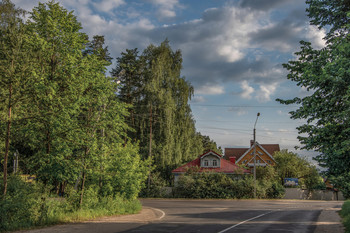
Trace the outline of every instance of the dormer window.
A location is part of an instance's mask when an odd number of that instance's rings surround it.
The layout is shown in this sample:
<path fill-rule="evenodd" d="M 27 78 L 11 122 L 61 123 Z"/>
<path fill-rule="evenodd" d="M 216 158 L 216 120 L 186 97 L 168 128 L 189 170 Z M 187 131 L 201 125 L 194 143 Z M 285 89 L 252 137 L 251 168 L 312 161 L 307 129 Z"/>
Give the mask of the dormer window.
<path fill-rule="evenodd" d="M 204 166 L 207 167 L 209 166 L 209 161 L 208 160 L 204 160 Z"/>
<path fill-rule="evenodd" d="M 218 166 L 217 161 L 218 160 L 213 160 L 213 167 L 217 167 Z"/>

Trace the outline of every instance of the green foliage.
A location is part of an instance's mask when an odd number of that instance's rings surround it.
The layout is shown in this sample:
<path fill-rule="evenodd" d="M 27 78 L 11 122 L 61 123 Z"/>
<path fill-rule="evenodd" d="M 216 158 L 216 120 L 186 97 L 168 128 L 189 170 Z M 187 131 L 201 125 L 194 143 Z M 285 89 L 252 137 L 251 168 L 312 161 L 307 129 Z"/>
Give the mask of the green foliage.
<path fill-rule="evenodd" d="M 303 158 L 294 153 L 290 152 L 286 150 L 282 150 L 282 151 L 274 153 L 274 157 L 276 161 L 276 165 L 274 169 L 276 170 L 280 184 L 284 184 L 284 178 L 299 178 L 299 185 L 305 185 L 306 188 L 310 190 L 314 189 L 325 188 L 325 185 L 323 179 L 320 175 L 315 166 L 311 165 L 309 161 L 305 158 Z"/>
<path fill-rule="evenodd" d="M 19 106 L 23 104 L 28 104 L 28 88 L 37 80 L 32 77 L 27 78 L 31 71 L 31 61 L 32 49 L 26 39 L 27 26 L 23 23 L 22 18 L 25 14 L 23 10 L 17 8 L 8 0 L 2 0 L 0 3 L 0 121 L 2 124 L 0 138 L 5 146 L 4 148 L 0 147 L 4 153 L 3 167 L 4 177 L 3 193 L 6 194 L 7 188 L 7 166 L 11 143 L 11 137 L 14 131 L 12 126 L 14 121 L 22 120 L 26 116 L 26 111 L 19 110 Z"/>
<path fill-rule="evenodd" d="M 275 167 L 271 166 L 261 167 L 262 166 L 257 166 L 256 169 L 256 178 L 259 180 L 277 181 L 278 181 L 278 175 L 276 171 Z"/>
<path fill-rule="evenodd" d="M 341 191 L 342 191 L 344 197 L 348 199 L 350 198 L 350 171 L 349 173 L 340 175 L 340 176 L 335 177 L 331 177 L 332 184 L 333 182 L 335 186 L 335 187 Z"/>
<path fill-rule="evenodd" d="M 106 196 L 102 197 L 97 193 L 98 188 L 91 187 L 86 190 L 85 199 L 83 206 L 78 205 L 80 197 L 79 193 L 73 190 L 69 194 L 69 198 L 53 198 L 47 196 L 47 191 L 41 183 L 37 182 L 34 184 L 25 183 L 19 176 L 9 176 L 8 192 L 5 198 L 3 195 L 0 200 L 0 207 L 2 211 L 0 213 L 0 232 L 4 232 L 21 229 L 29 228 L 35 226 L 41 226 L 67 222 L 87 220 L 101 216 L 123 214 L 130 214 L 139 212 L 142 206 L 138 200 L 127 200 L 118 196 Z"/>
<path fill-rule="evenodd" d="M 8 188 L 6 196 L 1 196 L 0 203 L 0 210 L 1 208 L 0 217 L 0 232 L 6 231 L 29 227 L 35 224 L 44 220 L 45 212 L 43 205 L 44 196 L 39 193 L 38 188 L 22 181 L 20 177 L 14 176 L 10 176 L 8 180 Z"/>
<path fill-rule="evenodd" d="M 159 198 L 162 198 L 167 197 L 166 191 L 165 190 L 165 186 L 166 188 L 168 182 L 163 178 L 160 176 L 159 172 L 154 172 L 150 174 L 149 181 L 148 178 L 145 182 L 145 184 L 139 195 L 139 197 Z M 150 182 L 149 186 L 148 183 L 148 182 Z"/>
<path fill-rule="evenodd" d="M 289 100 L 277 100 L 283 104 L 299 104 L 300 106 L 297 110 L 290 112 L 292 119 L 306 119 L 306 123 L 298 127 L 298 130 L 301 135 L 298 137 L 304 149 L 315 150 L 320 154 L 315 158 L 321 166 L 328 168 L 327 173 L 328 176 L 341 176 L 348 173 L 350 168 L 350 140 L 348 136 L 350 127 L 349 111 L 350 107 L 350 88 L 349 69 L 350 61 L 349 8 L 348 2 L 344 0 L 337 1 L 327 0 L 308 0 L 309 7 L 307 10 L 312 24 L 322 28 L 327 29 L 326 42 L 326 47 L 319 49 L 314 49 L 310 42 L 301 42 L 301 47 L 300 51 L 295 53 L 298 59 L 283 65 L 289 72 L 287 78 L 295 82 L 299 86 L 309 91 L 309 95 L 302 98 L 297 97 Z"/>
<path fill-rule="evenodd" d="M 214 151 L 220 154 L 223 154 L 222 148 L 217 146 L 216 142 L 209 138 L 211 137 L 204 135 L 202 135 L 199 131 L 197 134 L 197 137 L 201 138 L 203 147 L 203 153 L 204 153 L 210 150 Z"/>
<path fill-rule="evenodd" d="M 348 233 L 350 232 L 350 200 L 346 200 L 348 201 L 345 201 L 340 212 L 340 214 L 343 219 L 343 223 L 345 227 L 345 232 Z"/>
<path fill-rule="evenodd" d="M 205 172 L 201 173 L 193 173 L 180 176 L 179 180 L 174 189 L 174 197 L 191 198 L 224 198 L 222 199 L 233 198 L 241 199 L 248 198 L 253 198 L 254 192 L 254 181 L 252 176 L 231 176 L 219 173 Z M 284 194 L 284 187 L 276 182 L 265 181 L 261 180 L 257 182 L 257 198 L 281 198 Z"/>
<path fill-rule="evenodd" d="M 90 41 L 73 13 L 66 10 L 57 2 L 40 3 L 33 9 L 27 22 L 23 23 L 19 17 L 22 11 L 18 10 L 8 0 L 3 0 L 0 5 L 1 14 L 0 25 L 0 72 L 1 77 L 0 86 L 0 119 L 7 124 L 7 137 L 3 134 L 5 127 L 1 124 L 1 139 L 5 141 L 6 147 L 4 164 L 7 165 L 7 156 L 18 149 L 20 151 L 21 169 L 29 174 L 33 174 L 51 190 L 46 192 L 69 196 L 76 202 L 68 202 L 73 210 L 93 207 L 104 198 L 119 196 L 127 200 L 135 200 L 147 176 L 148 159 L 142 162 L 138 145 L 127 137 L 128 126 L 124 121 L 128 115 L 127 106 L 116 97 L 117 84 L 112 79 L 104 75 L 111 60 L 108 50 L 104 45 L 104 36 L 96 36 Z M 8 90 L 12 90 L 12 96 L 8 99 Z M 7 113 L 16 110 L 12 117 Z M 58 209 L 67 207 L 59 205 Z M 12 141 L 10 145 L 10 129 Z"/>
<path fill-rule="evenodd" d="M 115 80 L 119 82 L 118 91 L 118 95 L 119 99 L 129 105 L 129 111 L 128 124 L 130 128 L 127 133 L 129 137 L 138 142 L 140 146 L 140 153 L 143 158 L 148 158 L 154 160 L 155 172 L 160 174 L 164 179 L 171 180 L 171 170 L 182 164 L 191 160 L 206 149 L 218 150 L 216 144 L 209 137 L 203 136 L 196 132 L 195 125 L 190 107 L 188 102 L 193 94 L 193 88 L 189 82 L 183 77 L 181 77 L 182 61 L 182 55 L 180 50 L 173 51 L 170 46 L 167 39 L 158 46 L 151 45 L 146 48 L 140 56 L 137 49 L 127 50 L 121 54 L 121 57 L 117 58 L 117 66 L 111 73 Z"/>

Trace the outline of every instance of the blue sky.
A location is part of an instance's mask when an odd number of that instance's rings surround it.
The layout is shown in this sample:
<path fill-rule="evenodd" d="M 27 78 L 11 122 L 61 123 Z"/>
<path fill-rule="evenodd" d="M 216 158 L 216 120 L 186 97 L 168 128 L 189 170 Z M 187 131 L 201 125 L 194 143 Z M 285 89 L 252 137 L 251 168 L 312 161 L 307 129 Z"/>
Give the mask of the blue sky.
<path fill-rule="evenodd" d="M 168 37 L 173 50 L 181 49 L 183 56 L 183 66 L 182 75 L 191 82 L 195 89 L 195 95 L 190 102 L 198 131 L 205 135 L 209 135 L 220 147 L 248 147 L 253 135 L 253 128 L 257 112 L 261 113 L 257 125 L 257 141 L 262 144 L 269 143 L 278 143 L 282 149 L 294 150 L 299 144 L 295 127 L 303 123 L 289 119 L 288 112 L 297 106 L 282 106 L 274 100 L 280 98 L 284 99 L 307 95 L 307 91 L 299 88 L 293 83 L 286 79 L 287 72 L 282 68 L 282 64 L 294 58 L 294 52 L 298 51 L 300 40 L 310 41 L 316 49 L 324 46 L 325 32 L 310 25 L 305 10 L 307 6 L 302 0 L 111 0 L 61 0 L 60 3 L 69 10 L 73 10 L 82 24 L 84 32 L 92 38 L 93 35 L 104 35 L 112 57 L 119 57 L 121 52 L 127 49 L 138 48 L 140 52 L 151 43 L 158 45 Z M 29 11 L 39 2 L 35 0 L 12 0 L 16 5 Z M 314 154 L 297 150 L 298 154 L 310 157 Z"/>

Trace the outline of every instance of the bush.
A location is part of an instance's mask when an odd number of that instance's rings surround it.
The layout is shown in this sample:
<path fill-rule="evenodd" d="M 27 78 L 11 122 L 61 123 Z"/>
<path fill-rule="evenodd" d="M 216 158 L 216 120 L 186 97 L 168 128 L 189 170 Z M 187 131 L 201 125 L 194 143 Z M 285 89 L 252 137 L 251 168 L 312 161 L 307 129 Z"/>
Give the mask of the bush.
<path fill-rule="evenodd" d="M 0 231 L 7 231 L 29 227 L 33 225 L 39 224 L 46 221 L 47 211 L 47 207 L 45 203 L 46 197 L 39 192 L 38 185 L 35 185 L 24 182 L 19 176 L 9 176 L 8 181 L 8 185 L 7 194 L 5 197 L 1 196 L 0 205 Z"/>
<path fill-rule="evenodd" d="M 139 195 L 139 197 L 140 197 L 161 198 L 166 197 L 166 193 L 165 188 L 167 183 L 166 182 L 160 175 L 159 173 L 151 173 L 150 180 L 150 184 L 148 184 L 148 178 L 145 182 L 144 186 Z"/>
<path fill-rule="evenodd" d="M 344 203 L 340 212 L 340 216 L 341 215 L 343 219 L 343 223 L 345 227 L 346 231 L 346 233 L 350 233 L 350 200 L 349 200 L 345 202 Z"/>
<path fill-rule="evenodd" d="M 239 199 L 246 198 L 254 198 L 254 179 L 250 176 L 245 176 L 239 177 L 226 175 L 219 173 L 205 172 L 203 173 L 192 173 L 181 176 L 174 188 L 174 196 L 181 198 L 221 198 L 225 199 L 230 198 L 235 198 Z M 284 194 L 284 188 L 276 182 L 269 182 L 257 181 L 257 198 L 281 198 Z"/>
<path fill-rule="evenodd" d="M 98 188 L 91 186 L 85 190 L 83 205 L 79 208 L 80 192 L 71 189 L 67 198 L 55 198 L 47 196 L 45 193 L 49 193 L 49 187 L 46 188 L 38 182 L 31 184 L 25 182 L 18 176 L 10 176 L 8 180 L 8 189 L 6 197 L 0 196 L 0 232 L 4 232 L 28 228 L 35 226 L 42 226 L 60 223 L 76 221 L 86 220 L 101 216 L 115 215 L 120 214 L 131 214 L 139 212 L 142 207 L 141 203 L 135 199 L 127 200 L 118 196 L 106 196 L 102 197 L 98 195 Z"/>

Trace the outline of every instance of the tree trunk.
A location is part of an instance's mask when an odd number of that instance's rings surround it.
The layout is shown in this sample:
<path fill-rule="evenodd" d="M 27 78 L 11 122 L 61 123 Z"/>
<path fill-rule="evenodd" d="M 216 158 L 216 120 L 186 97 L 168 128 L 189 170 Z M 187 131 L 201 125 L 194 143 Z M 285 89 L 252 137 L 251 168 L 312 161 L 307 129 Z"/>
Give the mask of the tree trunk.
<path fill-rule="evenodd" d="M 79 208 L 81 208 L 83 203 L 84 185 L 85 187 L 86 174 L 85 169 L 84 167 L 83 176 L 81 188 L 81 193 L 80 197 Z"/>
<path fill-rule="evenodd" d="M 4 186 L 3 195 L 6 196 L 7 190 L 7 176 L 8 172 L 7 167 L 9 150 L 10 142 L 10 134 L 11 126 L 12 108 L 12 86 L 10 83 L 9 92 L 9 96 L 8 111 L 8 115 L 7 128 L 5 142 L 5 151 L 3 167 L 3 171 L 4 173 L 3 178 Z"/>
<path fill-rule="evenodd" d="M 149 154 L 148 158 L 151 158 L 152 154 L 152 103 L 150 106 L 150 114 L 149 125 L 150 129 L 149 142 Z M 150 185 L 151 173 L 150 168 L 151 170 L 151 165 L 149 165 L 149 169 L 148 184 L 148 194 L 150 190 Z"/>
<path fill-rule="evenodd" d="M 83 162 L 84 166 L 83 164 L 83 175 L 82 179 L 81 192 L 79 206 L 80 209 L 82 207 L 83 199 L 85 185 L 86 175 L 86 166 L 85 162 Z M 86 159 L 88 152 L 88 148 L 85 148 L 85 152 L 84 155 Z"/>

